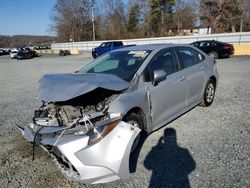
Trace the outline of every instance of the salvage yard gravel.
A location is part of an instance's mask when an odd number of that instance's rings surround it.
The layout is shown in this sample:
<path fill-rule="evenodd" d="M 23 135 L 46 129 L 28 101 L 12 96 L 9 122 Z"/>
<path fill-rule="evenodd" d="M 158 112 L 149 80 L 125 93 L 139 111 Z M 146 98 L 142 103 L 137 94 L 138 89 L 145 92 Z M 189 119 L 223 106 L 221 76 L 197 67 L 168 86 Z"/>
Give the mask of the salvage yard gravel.
<path fill-rule="evenodd" d="M 191 187 L 250 187 L 250 57 L 246 56 L 226 58 L 218 60 L 219 83 L 213 104 L 207 108 L 198 106 L 160 129 L 153 132 L 146 139 L 136 157 L 131 158 L 133 172 L 127 180 L 118 180 L 110 183 L 94 185 L 85 185 L 67 180 L 56 167 L 51 157 L 44 151 L 36 146 L 35 160 L 32 160 L 32 144 L 27 143 L 20 133 L 16 125 L 24 126 L 30 123 L 34 112 L 41 104 L 38 98 L 38 83 L 44 74 L 65 73 L 71 73 L 79 69 L 92 59 L 90 53 L 86 52 L 80 55 L 60 57 L 51 55 L 46 55 L 34 59 L 18 61 L 12 60 L 6 55 L 0 57 L 0 167 L 0 187 L 94 187 L 98 188 L 119 187 L 178 187 L 180 181 Z"/>

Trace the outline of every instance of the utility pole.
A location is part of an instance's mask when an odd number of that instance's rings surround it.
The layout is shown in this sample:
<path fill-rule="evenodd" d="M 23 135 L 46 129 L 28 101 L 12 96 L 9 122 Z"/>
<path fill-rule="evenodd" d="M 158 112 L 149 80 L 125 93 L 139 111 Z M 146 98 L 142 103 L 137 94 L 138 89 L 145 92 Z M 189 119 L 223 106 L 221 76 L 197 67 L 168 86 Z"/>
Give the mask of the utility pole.
<path fill-rule="evenodd" d="M 211 22 L 212 24 L 211 18 L 212 6 L 212 2 L 208 2 L 207 4 L 209 5 L 209 26 L 207 30 L 207 34 L 211 34 L 210 27 L 211 29 L 212 31 L 212 28 L 211 24 L 212 26 Z"/>
<path fill-rule="evenodd" d="M 158 3 L 159 8 L 160 6 L 161 19 L 160 17 L 161 21 L 161 36 L 165 35 L 164 34 L 164 13 L 166 5 L 166 3 L 164 0 L 162 3 Z"/>
<path fill-rule="evenodd" d="M 93 41 L 95 41 L 95 25 L 94 20 L 95 22 L 94 9 L 94 5 L 93 0 L 92 1 L 92 7 L 91 11 L 92 15 L 92 22 L 93 36 Z"/>
<path fill-rule="evenodd" d="M 240 32 L 244 31 L 243 30 L 243 18 L 241 16 L 240 23 Z"/>
<path fill-rule="evenodd" d="M 161 8 L 161 36 L 165 35 L 164 34 L 164 10 L 165 9 Z"/>

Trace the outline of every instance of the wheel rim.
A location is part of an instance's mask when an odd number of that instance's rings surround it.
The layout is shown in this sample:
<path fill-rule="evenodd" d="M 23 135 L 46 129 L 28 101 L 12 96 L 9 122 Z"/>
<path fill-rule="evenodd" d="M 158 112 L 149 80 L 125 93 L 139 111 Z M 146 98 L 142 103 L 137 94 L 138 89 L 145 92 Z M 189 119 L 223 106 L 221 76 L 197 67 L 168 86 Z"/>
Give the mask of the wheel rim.
<path fill-rule="evenodd" d="M 216 52 L 210 52 L 210 54 L 209 55 L 214 58 L 217 59 L 217 55 Z"/>
<path fill-rule="evenodd" d="M 133 152 L 139 143 L 140 139 L 140 132 L 135 139 L 135 140 L 132 146 L 131 151 L 132 152 Z M 138 128 L 140 128 L 139 123 L 137 121 L 131 120 L 126 122 Z"/>
<path fill-rule="evenodd" d="M 214 97 L 215 90 L 214 89 L 214 85 L 211 83 L 209 83 L 206 90 L 206 101 L 209 103 L 211 103 Z"/>

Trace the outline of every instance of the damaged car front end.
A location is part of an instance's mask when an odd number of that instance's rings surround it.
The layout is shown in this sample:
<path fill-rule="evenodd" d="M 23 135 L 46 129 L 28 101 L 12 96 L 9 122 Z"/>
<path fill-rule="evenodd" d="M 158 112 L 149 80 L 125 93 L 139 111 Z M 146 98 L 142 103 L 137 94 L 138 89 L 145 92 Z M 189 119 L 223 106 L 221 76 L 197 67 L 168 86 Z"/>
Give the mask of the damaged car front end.
<path fill-rule="evenodd" d="M 126 123 L 117 118 L 104 121 L 98 125 L 91 125 L 91 121 L 85 117 L 86 123 L 68 127 L 63 126 L 59 127 L 41 126 L 32 122 L 29 127 L 24 127 L 23 134 L 28 141 L 39 145 L 53 157 L 57 166 L 66 177 L 71 180 L 89 184 L 109 182 L 121 178 L 127 178 L 129 175 L 129 166 L 128 164 L 130 152 L 133 142 L 140 130 L 132 125 Z"/>
<path fill-rule="evenodd" d="M 84 73 L 80 73 L 74 74 L 54 74 L 46 75 L 40 80 L 39 95 L 39 99 L 43 102 L 39 110 L 35 110 L 33 120 L 29 125 L 21 129 L 22 134 L 27 141 L 33 144 L 33 160 L 35 156 L 35 148 L 38 144 L 41 147 L 53 157 L 56 164 L 61 171 L 68 179 L 87 184 L 105 183 L 119 179 L 124 179 L 129 177 L 129 159 L 132 147 L 141 130 L 139 127 L 125 122 L 123 112 L 113 107 L 110 112 L 110 106 L 116 106 L 117 100 L 130 87 L 130 83 L 113 74 L 98 74 L 90 72 Z"/>
<path fill-rule="evenodd" d="M 102 183 L 115 180 L 121 178 L 127 178 L 129 175 L 129 167 L 128 163 L 131 147 L 135 138 L 140 131 L 140 129 L 122 121 L 122 114 L 108 112 L 109 105 L 118 95 L 123 90 L 128 87 L 128 83 L 114 76 L 80 74 L 65 74 L 61 75 L 47 75 L 41 79 L 39 97 L 43 102 L 42 106 L 34 112 L 33 122 L 21 131 L 26 140 L 33 143 L 33 152 L 35 152 L 35 145 L 39 145 L 53 157 L 57 165 L 64 175 L 72 180 L 78 181 L 91 184 L 96 183 Z M 68 88 L 68 92 L 62 92 L 64 88 Z"/>
<path fill-rule="evenodd" d="M 88 184 L 104 183 L 129 176 L 129 157 L 143 141 L 143 132 L 149 133 L 160 128 L 198 105 L 210 106 L 214 99 L 216 85 L 218 81 L 218 73 L 214 60 L 194 47 L 186 45 L 162 45 L 147 45 L 128 47 L 106 53 L 85 66 L 76 73 L 72 74 L 57 74 L 45 75 L 40 81 L 39 98 L 43 103 L 41 107 L 34 112 L 33 122 L 28 126 L 21 128 L 22 133 L 26 140 L 33 143 L 33 158 L 36 144 L 40 146 L 54 157 L 57 165 L 69 179 Z"/>

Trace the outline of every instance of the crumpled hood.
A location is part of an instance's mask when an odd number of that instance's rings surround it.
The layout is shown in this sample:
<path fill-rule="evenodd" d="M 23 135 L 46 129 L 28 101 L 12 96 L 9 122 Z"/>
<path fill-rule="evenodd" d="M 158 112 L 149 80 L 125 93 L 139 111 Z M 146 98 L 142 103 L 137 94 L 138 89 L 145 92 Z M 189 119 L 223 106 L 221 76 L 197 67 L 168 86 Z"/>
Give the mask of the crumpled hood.
<path fill-rule="evenodd" d="M 53 102 L 66 101 L 99 88 L 117 91 L 121 91 L 129 87 L 129 83 L 123 80 L 116 75 L 106 74 L 97 74 L 87 73 L 85 74 L 48 74 L 43 77 L 40 81 L 39 94 L 39 99 L 43 101 L 49 102 Z"/>

